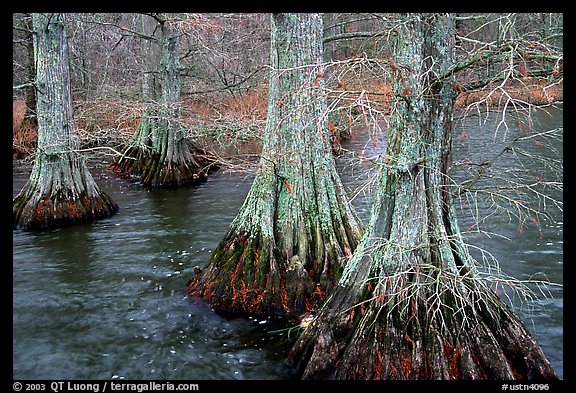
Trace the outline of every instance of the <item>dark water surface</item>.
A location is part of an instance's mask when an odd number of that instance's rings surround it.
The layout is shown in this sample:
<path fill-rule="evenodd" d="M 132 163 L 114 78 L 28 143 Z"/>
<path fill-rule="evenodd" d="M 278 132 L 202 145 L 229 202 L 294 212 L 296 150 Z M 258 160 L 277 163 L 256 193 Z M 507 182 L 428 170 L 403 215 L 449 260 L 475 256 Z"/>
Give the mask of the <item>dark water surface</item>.
<path fill-rule="evenodd" d="M 534 214 L 522 217 L 524 224 L 520 225 L 517 217 L 510 217 L 495 208 L 491 198 L 484 198 L 477 206 L 470 200 L 464 198 L 460 200 L 459 222 L 465 241 L 472 246 L 471 253 L 479 260 L 485 258 L 492 264 L 492 257 L 497 260 L 503 272 L 520 280 L 548 280 L 555 285 L 528 285 L 538 297 L 522 300 L 513 298 L 515 309 L 535 337 L 555 369 L 559 378 L 563 377 L 563 213 L 549 200 L 516 196 L 516 200 L 521 200 L 531 207 L 550 216 L 547 220 Z M 468 119 L 460 128 L 467 131 L 468 139 L 462 143 L 457 136 L 454 144 L 456 160 L 470 159 L 475 160 L 488 159 L 514 138 L 528 135 L 525 118 L 519 124 L 509 118 L 507 122 L 508 128 L 498 125 L 501 119 L 501 113 L 480 124 L 478 119 Z M 517 155 L 518 160 L 506 159 L 514 153 L 507 152 L 494 165 L 496 175 L 508 177 L 512 174 L 521 177 L 527 183 L 534 184 L 540 180 L 549 178 L 549 170 L 531 159 Z M 562 138 L 549 140 L 541 137 L 533 137 L 514 145 L 524 152 L 549 158 L 547 164 L 564 156 Z M 532 112 L 533 127 L 541 132 L 563 128 L 563 111 L 559 108 L 550 108 L 545 111 Z M 563 192 L 556 189 L 544 188 L 543 192 L 559 201 L 563 201 Z M 488 217 L 479 224 L 484 233 L 479 233 L 476 226 L 466 232 L 466 229 L 475 224 L 478 217 Z M 499 286 L 500 294 L 504 290 L 511 287 Z M 494 180 L 489 180 L 482 185 L 488 185 Z"/>
<path fill-rule="evenodd" d="M 89 224 L 39 233 L 13 232 L 13 379 L 289 379 L 294 377 L 284 358 L 290 343 L 285 334 L 269 333 L 278 328 L 272 321 L 243 318 L 229 318 L 216 314 L 204 305 L 190 302 L 183 297 L 183 289 L 196 264 L 203 267 L 239 209 L 251 185 L 252 176 L 220 172 L 200 186 L 169 190 L 148 191 L 113 176 L 98 162 L 92 172 L 101 188 L 111 195 L 120 207 L 119 213 L 108 219 Z M 563 225 L 561 212 L 552 212 L 553 220 L 537 228 L 527 227 L 520 235 L 517 223 L 507 217 L 494 215 L 483 224 L 490 231 L 503 236 L 490 236 L 472 231 L 464 233 L 466 241 L 491 252 L 506 273 L 524 279 L 538 272 L 544 272 L 548 279 L 559 284 L 563 283 Z M 561 378 L 563 374 L 563 290 L 561 286 L 545 286 L 548 296 L 518 306 L 518 313 L 524 318 Z M 458 127 L 465 127 L 468 137 L 467 142 L 455 141 L 455 158 L 477 158 L 494 139 L 494 122 L 479 123 L 472 119 Z M 349 165 L 349 157 L 344 155 L 338 162 L 345 184 L 352 189 L 362 184 L 373 170 L 369 164 Z M 365 137 L 356 138 L 345 146 L 358 154 L 366 145 L 365 156 L 372 156 L 381 152 L 383 145 L 365 144 Z M 362 218 L 367 219 L 371 197 L 368 191 L 359 193 L 353 203 Z M 554 111 L 552 116 L 542 115 L 542 128 L 562 126 L 562 111 Z M 13 194 L 17 195 L 29 174 L 14 171 Z M 467 209 L 462 208 L 461 228 L 466 228 L 472 221 Z"/>
<path fill-rule="evenodd" d="M 184 300 L 183 289 L 195 265 L 204 266 L 239 208 L 251 184 L 251 178 L 219 174 L 198 187 L 149 191 L 110 176 L 106 171 L 93 169 L 99 183 L 121 207 L 119 213 L 108 219 L 89 224 L 36 234 L 14 231 L 13 259 L 13 375 L 15 379 L 37 378 L 62 379 L 267 379 L 290 378 L 290 371 L 284 362 L 286 343 L 282 336 L 265 333 L 268 321 L 239 318 L 226 318 L 212 312 L 208 307 Z M 16 176 L 14 190 L 20 190 L 23 178 Z"/>

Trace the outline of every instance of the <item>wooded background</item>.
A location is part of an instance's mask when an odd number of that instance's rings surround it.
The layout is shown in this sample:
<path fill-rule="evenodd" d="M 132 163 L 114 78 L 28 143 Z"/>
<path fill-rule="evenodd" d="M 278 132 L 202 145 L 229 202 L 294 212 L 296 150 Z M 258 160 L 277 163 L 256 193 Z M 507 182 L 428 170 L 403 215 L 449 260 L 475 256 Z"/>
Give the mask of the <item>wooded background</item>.
<path fill-rule="evenodd" d="M 181 13 L 170 15 L 170 22 L 181 34 L 180 63 L 182 118 L 196 135 L 207 136 L 225 144 L 240 140 L 258 140 L 265 122 L 269 67 L 270 34 L 269 13 Z M 460 67 L 456 76 L 462 93 L 456 104 L 463 108 L 479 103 L 504 104 L 508 98 L 503 92 L 514 92 L 516 99 L 542 104 L 562 100 L 563 49 L 563 13 L 471 13 L 457 15 L 457 57 Z M 65 15 L 70 51 L 70 62 L 75 115 L 82 146 L 116 145 L 134 133 L 141 115 L 141 84 L 143 65 L 140 40 L 144 36 L 140 13 L 70 13 Z M 324 59 L 330 66 L 326 81 L 332 109 L 346 109 L 353 115 L 362 112 L 380 118 L 390 96 L 390 40 L 397 22 L 395 14 L 367 13 L 324 13 Z M 29 14 L 13 13 L 13 76 L 14 150 L 18 157 L 25 157 L 34 149 L 35 130 L 22 124 L 27 96 L 32 95 L 34 75 L 32 39 Z M 504 81 L 506 90 L 498 89 Z"/>

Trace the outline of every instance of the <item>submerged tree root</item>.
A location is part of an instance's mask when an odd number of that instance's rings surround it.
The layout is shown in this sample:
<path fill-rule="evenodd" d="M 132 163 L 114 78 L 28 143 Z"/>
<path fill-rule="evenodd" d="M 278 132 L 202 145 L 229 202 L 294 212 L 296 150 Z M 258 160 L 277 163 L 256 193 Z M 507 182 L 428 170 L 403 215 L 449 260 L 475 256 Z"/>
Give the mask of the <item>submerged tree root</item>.
<path fill-rule="evenodd" d="M 96 197 L 89 198 L 86 194 L 79 196 L 65 196 L 60 193 L 51 195 L 37 196 L 32 196 L 22 193 L 14 200 L 13 207 L 13 227 L 28 230 L 41 230 L 61 227 L 82 222 L 86 222 L 109 217 L 116 213 L 119 208 L 106 193 L 101 193 Z M 36 199 L 40 202 L 35 203 Z"/>
<path fill-rule="evenodd" d="M 289 262 L 285 260 L 270 242 L 265 241 L 261 235 L 244 233 L 234 236 L 232 231 L 219 245 L 214 252 L 208 267 L 204 272 L 197 271 L 195 276 L 186 284 L 186 292 L 188 296 L 208 302 L 217 311 L 242 315 L 272 316 L 299 321 L 301 316 L 308 311 L 317 309 L 324 299 L 327 288 L 312 272 L 308 272 L 307 266 L 294 255 Z"/>
<path fill-rule="evenodd" d="M 535 340 L 509 308 L 483 284 L 463 282 L 440 282 L 440 286 L 406 285 L 396 287 L 396 291 L 381 287 L 370 294 L 365 302 L 358 302 L 350 307 L 345 307 L 344 289 L 339 286 L 310 325 L 304 330 L 288 356 L 291 362 L 302 366 L 302 379 L 404 379 L 433 380 L 462 379 L 503 380 L 552 380 L 557 378 L 553 369 Z"/>
<path fill-rule="evenodd" d="M 209 171 L 217 167 L 216 159 L 207 153 L 200 149 L 195 149 L 190 158 L 186 161 L 181 161 L 177 162 L 169 160 L 159 154 L 151 154 L 148 149 L 132 146 L 127 151 L 120 159 L 112 163 L 109 168 L 124 178 L 138 181 L 143 185 L 147 187 L 176 187 L 189 184 L 193 184 L 201 182 L 207 179 Z"/>

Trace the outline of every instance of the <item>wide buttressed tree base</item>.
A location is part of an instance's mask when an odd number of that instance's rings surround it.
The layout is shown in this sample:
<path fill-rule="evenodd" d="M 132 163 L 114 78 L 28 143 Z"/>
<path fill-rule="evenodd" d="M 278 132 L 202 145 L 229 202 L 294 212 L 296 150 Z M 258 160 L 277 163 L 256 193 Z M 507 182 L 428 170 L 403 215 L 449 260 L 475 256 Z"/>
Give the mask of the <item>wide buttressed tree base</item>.
<path fill-rule="evenodd" d="M 345 262 L 350 256 L 360 238 L 360 224 L 351 207 L 337 172 L 328 137 L 323 75 L 321 46 L 322 28 L 321 17 L 317 14 L 274 14 L 271 18 L 271 62 L 272 66 L 267 121 L 260 167 L 244 203 L 225 236 L 214 252 L 206 269 L 192 278 L 185 289 L 190 296 L 206 301 L 218 311 L 299 319 L 301 315 L 319 306 L 340 276 Z"/>
<path fill-rule="evenodd" d="M 349 212 L 340 203 L 348 203 L 339 189 L 337 194 L 330 176 L 304 187 L 304 179 L 294 179 L 289 187 L 295 187 L 288 193 L 284 180 L 280 179 L 269 168 L 259 172 L 241 210 L 224 238 L 214 251 L 207 268 L 188 283 L 187 292 L 190 296 L 206 300 L 215 310 L 239 314 L 274 316 L 298 319 L 303 314 L 318 307 L 324 299 L 326 291 L 331 289 L 341 274 L 344 261 L 349 258 L 359 239 L 359 224 L 348 216 Z M 316 193 L 316 197 L 309 200 L 303 198 L 304 193 Z M 311 166 L 305 170 L 310 176 L 314 172 Z"/>
<path fill-rule="evenodd" d="M 302 334 L 290 352 L 290 361 L 300 369 L 302 379 L 419 380 L 556 380 L 555 372 L 531 334 L 509 308 L 486 286 L 474 279 L 441 272 L 434 268 L 414 268 L 391 274 L 364 286 L 362 296 L 344 296 L 345 291 L 356 292 L 347 286 L 337 287 L 320 312 Z"/>
<path fill-rule="evenodd" d="M 122 177 L 139 182 L 144 186 L 153 188 L 168 187 L 175 187 L 202 182 L 207 179 L 209 171 L 217 166 L 215 158 L 183 136 L 183 131 L 168 128 L 160 122 L 154 119 L 149 115 L 145 115 L 142 120 L 131 143 L 127 146 L 124 153 L 111 164 L 110 169 Z"/>
<path fill-rule="evenodd" d="M 142 51 L 143 65 L 142 88 L 144 108 L 139 126 L 125 149 L 124 154 L 113 162 L 110 168 L 119 175 L 135 180 L 148 187 L 174 187 L 196 183 L 206 180 L 209 170 L 215 166 L 216 159 L 199 147 L 197 143 L 186 135 L 186 125 L 182 122 L 180 112 L 180 81 L 179 38 L 181 34 L 165 14 L 156 14 L 152 16 L 142 14 L 143 32 L 156 40 L 142 39 Z"/>
<path fill-rule="evenodd" d="M 496 379 L 515 379 L 538 380 L 556 379 L 554 371 L 542 350 L 522 322 L 482 279 L 459 234 L 449 175 L 454 87 L 449 79 L 433 79 L 444 74 L 451 63 L 454 22 L 453 15 L 418 15 L 410 15 L 401 27 L 395 50 L 395 96 L 400 97 L 394 106 L 390 122 L 386 155 L 383 161 L 369 226 L 364 237 L 347 265 L 340 281 L 313 320 L 299 337 L 288 355 L 291 363 L 298 366 L 303 379 Z"/>
<path fill-rule="evenodd" d="M 28 181 L 13 202 L 13 227 L 27 230 L 41 230 L 62 227 L 70 225 L 109 217 L 116 213 L 119 209 L 118 205 L 104 192 L 99 189 L 82 159 L 78 157 L 71 157 L 74 153 L 70 153 L 61 158 L 57 156 L 37 158 Z"/>
<path fill-rule="evenodd" d="M 37 96 L 38 139 L 35 160 L 29 179 L 21 191 L 13 200 L 13 227 L 28 230 L 36 230 L 60 227 L 110 216 L 118 211 L 118 207 L 107 194 L 100 190 L 89 171 L 83 158 L 78 153 L 79 143 L 73 117 L 72 101 L 70 83 L 68 48 L 63 14 L 32 14 L 34 38 Z"/>

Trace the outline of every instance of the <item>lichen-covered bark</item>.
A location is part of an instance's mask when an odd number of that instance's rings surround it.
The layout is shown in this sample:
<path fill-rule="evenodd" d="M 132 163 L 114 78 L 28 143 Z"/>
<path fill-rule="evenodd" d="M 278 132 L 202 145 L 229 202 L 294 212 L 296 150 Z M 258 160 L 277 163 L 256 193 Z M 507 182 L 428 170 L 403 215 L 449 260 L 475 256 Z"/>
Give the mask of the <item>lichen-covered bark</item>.
<path fill-rule="evenodd" d="M 26 73 L 29 81 L 31 82 L 35 80 L 36 75 L 34 63 L 34 51 L 32 27 L 30 18 L 24 18 L 24 28 L 29 30 L 25 34 L 24 43 L 26 50 L 27 58 Z M 38 124 L 36 114 L 36 90 L 33 84 L 26 87 L 25 91 L 26 93 L 25 104 L 26 106 L 24 115 L 21 126 L 22 127 L 29 125 L 37 126 Z"/>
<path fill-rule="evenodd" d="M 72 105 L 66 36 L 62 14 L 33 14 L 32 21 L 35 33 L 34 44 L 36 60 L 37 114 L 38 120 L 38 141 L 34 164 L 29 179 L 21 191 L 13 200 L 13 227 L 28 230 L 35 230 L 58 227 L 110 216 L 117 211 L 118 207 L 107 194 L 101 191 L 90 173 L 83 159 L 77 152 L 79 143 L 72 115 Z"/>
<path fill-rule="evenodd" d="M 454 95 L 451 80 L 435 78 L 446 73 L 452 62 L 454 19 L 452 15 L 436 14 L 429 15 L 415 14 L 407 17 L 397 39 L 392 67 L 395 74 L 394 94 L 398 98 L 391 116 L 386 155 L 383 161 L 369 226 L 337 286 L 314 319 L 297 340 L 289 355 L 291 363 L 299 365 L 303 379 L 555 379 L 554 371 L 540 348 L 522 323 L 479 277 L 460 237 L 449 182 L 451 120 Z"/>
<path fill-rule="evenodd" d="M 145 34 L 156 37 L 158 42 L 143 40 L 142 46 L 143 64 L 143 76 L 142 87 L 144 103 L 144 109 L 140 124 L 122 156 L 115 160 L 110 168 L 122 176 L 141 182 L 146 187 L 170 187 L 205 181 L 209 171 L 215 164 L 215 159 L 198 146 L 195 142 L 186 137 L 181 120 L 179 102 L 180 96 L 179 63 L 179 32 L 174 29 L 164 15 L 158 13 L 155 19 L 149 16 L 143 15 L 143 29 Z"/>
<path fill-rule="evenodd" d="M 183 130 L 179 130 L 180 124 L 172 125 L 168 122 L 159 121 L 157 118 L 162 116 L 158 110 L 154 110 L 152 116 L 151 111 L 145 111 L 138 127 L 132 139 L 121 157 L 115 160 L 109 168 L 121 176 L 140 183 L 147 187 L 174 187 L 201 182 L 207 179 L 209 171 L 215 167 L 216 163 L 213 157 L 183 135 Z"/>
<path fill-rule="evenodd" d="M 29 178 L 22 190 L 13 200 L 13 227 L 28 230 L 40 230 L 61 227 L 69 225 L 109 217 L 118 211 L 118 206 L 107 194 L 100 190 L 82 159 L 74 153 L 49 155 L 42 153 L 37 153 L 36 160 Z"/>
<path fill-rule="evenodd" d="M 228 232 L 215 251 L 206 269 L 189 282 L 187 289 L 188 295 L 206 300 L 216 309 L 230 312 L 297 317 L 305 312 L 318 306 L 339 278 L 345 262 L 355 248 L 360 236 L 360 224 L 351 208 L 336 170 L 328 135 L 324 90 L 321 37 L 322 25 L 320 16 L 316 14 L 274 14 L 271 18 L 271 75 L 267 123 L 260 167 L 244 203 Z"/>

